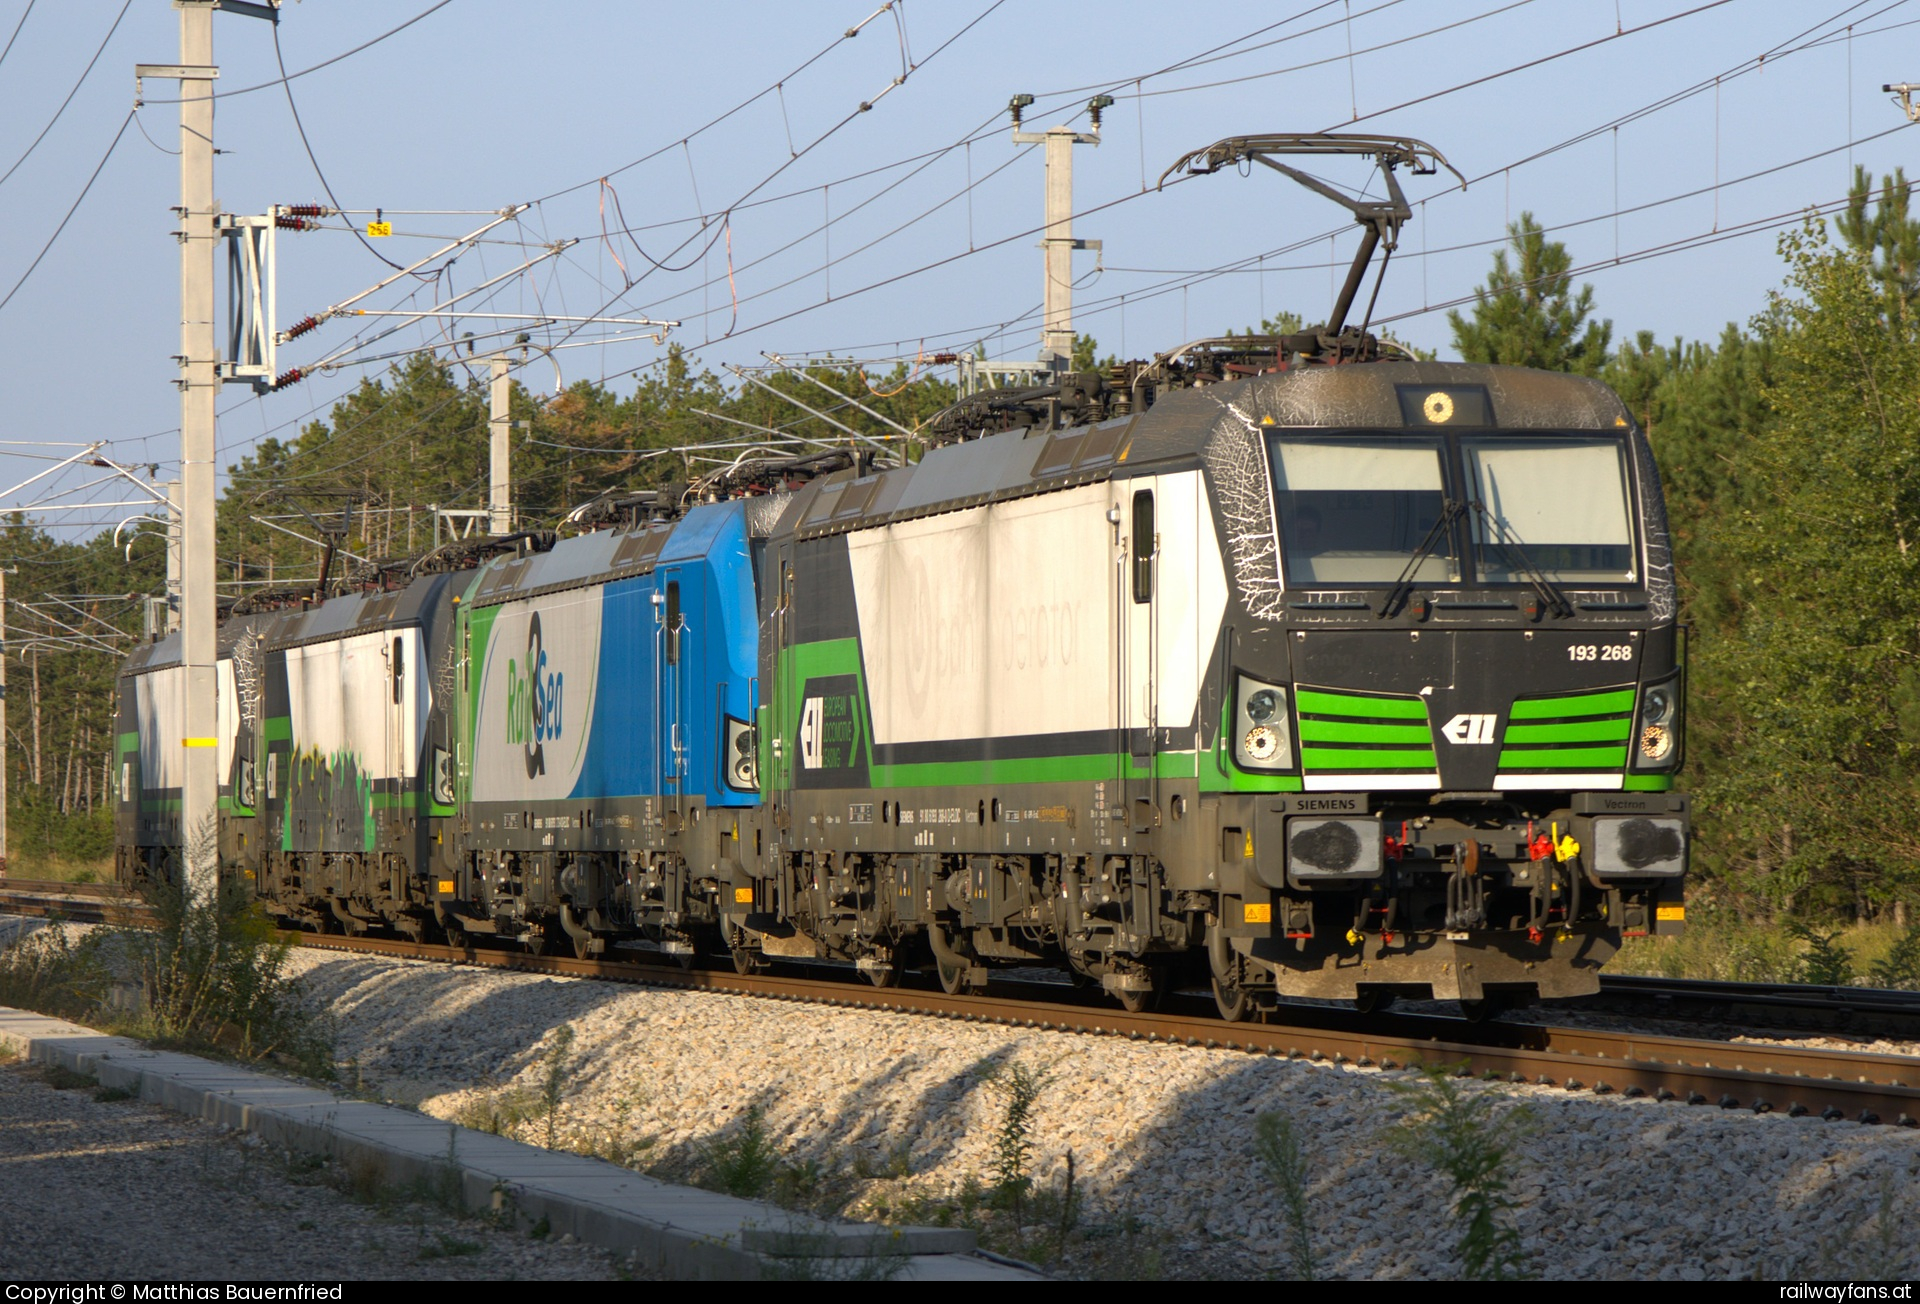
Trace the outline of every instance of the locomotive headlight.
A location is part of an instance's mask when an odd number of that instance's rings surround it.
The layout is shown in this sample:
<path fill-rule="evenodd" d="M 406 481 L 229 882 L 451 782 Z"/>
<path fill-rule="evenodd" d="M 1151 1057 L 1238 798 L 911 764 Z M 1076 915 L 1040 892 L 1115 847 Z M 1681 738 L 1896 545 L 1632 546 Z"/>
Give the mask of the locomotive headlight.
<path fill-rule="evenodd" d="M 1236 762 L 1244 768 L 1289 769 L 1294 765 L 1292 736 L 1285 689 L 1241 675 L 1237 688 L 1237 726 L 1234 731 Z"/>
<path fill-rule="evenodd" d="M 1681 754 L 1681 718 L 1679 692 L 1679 677 L 1675 675 L 1642 689 L 1633 735 L 1632 767 L 1644 770 L 1666 770 L 1677 767 Z"/>
<path fill-rule="evenodd" d="M 757 768 L 757 732 L 751 724 L 727 716 L 725 722 L 728 741 L 722 761 L 726 786 L 738 791 L 755 791 L 759 788 Z"/>

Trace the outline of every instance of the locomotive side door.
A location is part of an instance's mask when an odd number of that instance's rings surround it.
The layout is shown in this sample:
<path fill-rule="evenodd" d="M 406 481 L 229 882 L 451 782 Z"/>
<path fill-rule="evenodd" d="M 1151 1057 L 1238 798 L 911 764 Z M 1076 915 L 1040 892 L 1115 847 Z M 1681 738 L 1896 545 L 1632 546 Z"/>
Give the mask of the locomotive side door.
<path fill-rule="evenodd" d="M 1151 811 L 1156 798 L 1155 763 L 1159 708 L 1157 675 L 1159 550 L 1157 499 L 1158 480 L 1152 476 L 1114 482 L 1112 504 L 1118 520 L 1115 608 L 1117 614 L 1115 708 L 1120 779 L 1115 796 L 1130 827 L 1142 832 L 1151 825 Z"/>
<path fill-rule="evenodd" d="M 791 682 L 791 651 L 795 634 L 793 548 L 791 542 L 782 542 L 774 549 L 773 574 L 776 587 L 771 617 L 771 663 L 764 670 L 772 685 L 771 704 L 761 742 L 764 763 L 763 790 L 767 793 L 773 814 L 773 837 L 781 838 L 792 822 L 792 774 L 790 748 L 793 741 L 786 736 L 790 721 L 796 717 L 798 684 Z"/>
<path fill-rule="evenodd" d="M 656 574 L 656 657 L 656 770 L 661 780 L 665 808 L 681 816 L 689 772 L 686 697 L 686 658 L 689 631 L 682 604 L 682 568 L 662 567 Z"/>

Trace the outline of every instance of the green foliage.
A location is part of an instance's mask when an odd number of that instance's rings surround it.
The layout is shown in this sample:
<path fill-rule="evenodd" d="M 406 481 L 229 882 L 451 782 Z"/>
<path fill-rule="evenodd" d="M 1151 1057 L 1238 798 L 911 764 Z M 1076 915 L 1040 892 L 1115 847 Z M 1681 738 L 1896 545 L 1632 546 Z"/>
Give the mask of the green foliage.
<path fill-rule="evenodd" d="M 554 1030 L 543 1058 L 543 1069 L 540 1085 L 540 1101 L 545 1121 L 545 1148 L 557 1148 L 558 1125 L 566 1088 L 571 1074 L 568 1061 L 575 1034 L 573 1026 L 566 1024 Z"/>
<path fill-rule="evenodd" d="M 704 1170 L 701 1184 L 737 1197 L 759 1199 L 772 1194 L 783 1158 L 766 1125 L 763 1107 L 757 1103 L 749 1106 L 737 1129 L 711 1141 L 703 1148 Z"/>
<path fill-rule="evenodd" d="M 1856 166 L 1846 211 L 1835 217 L 1835 230 L 1853 252 L 1871 258 L 1871 271 L 1881 291 L 1882 313 L 1890 322 L 1909 316 L 1920 293 L 1920 223 L 1909 216 L 1910 185 L 1902 168 L 1883 178 L 1876 203 L 1870 175 L 1864 167 Z"/>
<path fill-rule="evenodd" d="M 1885 953 L 1868 967 L 1868 980 L 1873 987 L 1901 990 L 1920 990 L 1920 922 L 1908 926 L 1895 940 Z"/>
<path fill-rule="evenodd" d="M 228 884 L 207 901 L 193 900 L 180 886 L 150 888 L 146 902 L 158 919 L 155 928 L 101 927 L 76 942 L 64 929 L 52 926 L 0 952 L 0 1003 L 93 1024 L 169 1046 L 254 1060 L 276 1059 L 318 1079 L 332 1077 L 332 1030 L 328 1020 L 309 1003 L 302 985 L 286 972 L 290 949 L 239 884 Z M 116 985 L 137 987 L 145 996 L 145 1006 L 130 1017 L 108 1003 Z"/>
<path fill-rule="evenodd" d="M 9 870 L 16 875 L 76 877 L 79 872 L 101 873 L 112 849 L 113 677 L 126 648 L 145 626 L 141 592 L 158 590 L 164 577 L 164 547 L 144 530 L 123 551 L 108 529 L 83 542 L 58 539 L 15 513 L 0 521 L 0 566 L 10 567 L 4 648 L 9 683 L 7 733 L 3 747 L 7 776 Z M 82 627 L 100 639 L 78 640 L 60 626 Z M 107 631 L 118 629 L 124 637 L 117 648 Z"/>
<path fill-rule="evenodd" d="M 1388 1144 L 1400 1155 L 1439 1171 L 1452 1188 L 1451 1208 L 1462 1275 L 1465 1280 L 1506 1281 L 1529 1279 L 1526 1256 L 1511 1216 L 1517 1205 L 1509 1195 L 1506 1173 L 1511 1157 L 1507 1139 L 1530 1124 L 1521 1110 L 1496 1111 L 1500 1097 L 1488 1088 L 1463 1086 L 1445 1067 L 1425 1066 L 1413 1081 L 1386 1083 L 1409 1107 L 1409 1115 L 1387 1133 Z"/>
<path fill-rule="evenodd" d="M 1004 1113 L 995 1135 L 990 1169 L 994 1178 L 995 1201 L 1018 1217 L 1024 1200 L 1034 1185 L 1029 1169 L 1032 1144 L 1033 1113 L 1041 1092 L 1052 1081 L 1051 1073 L 1043 1073 L 1018 1062 L 989 1066 L 979 1073 L 983 1081 L 994 1088 L 1004 1102 Z"/>
<path fill-rule="evenodd" d="M 98 1079 L 93 1075 L 68 1069 L 63 1065 L 54 1064 L 46 1067 L 42 1073 L 43 1080 L 54 1090 L 71 1090 L 98 1087 Z"/>
<path fill-rule="evenodd" d="M 1098 358 L 1098 342 L 1091 334 L 1075 334 L 1071 358 L 1071 368 L 1076 371 L 1104 370 L 1117 364 L 1118 359 L 1110 353 L 1104 358 Z"/>
<path fill-rule="evenodd" d="M 1817 930 L 1802 921 L 1795 921 L 1789 928 L 1790 934 L 1802 942 L 1805 949 L 1800 957 L 1796 981 L 1815 985 L 1840 986 L 1849 984 L 1853 977 L 1852 960 L 1846 949 L 1836 941 L 1842 935 L 1838 930 L 1827 932 Z"/>
<path fill-rule="evenodd" d="M 0 1004 L 83 1022 L 97 1010 L 112 980 L 101 960 L 99 930 L 77 941 L 57 922 L 0 950 Z"/>
<path fill-rule="evenodd" d="M 235 1055 L 243 1059 L 280 1059 L 317 1078 L 332 1078 L 332 1029 L 324 1015 L 313 1008 L 301 983 L 286 972 L 292 944 L 278 938 L 273 924 L 239 882 L 228 881 L 206 899 L 196 898 L 182 882 L 150 886 L 146 900 L 158 923 L 153 928 L 114 930 L 117 954 L 145 990 L 146 1008 L 132 1030 L 163 1045 Z"/>
<path fill-rule="evenodd" d="M 1287 1249 L 1293 1280 L 1316 1281 L 1318 1274 L 1313 1248 L 1313 1228 L 1308 1193 L 1307 1167 L 1299 1135 L 1291 1117 L 1283 1113 L 1265 1112 L 1256 1117 L 1255 1152 L 1277 1189 L 1288 1226 Z"/>
<path fill-rule="evenodd" d="M 1777 907 L 1822 892 L 1826 909 L 1849 908 L 1860 917 L 1918 887 L 1906 810 L 1916 797 L 1912 731 L 1920 689 L 1920 630 L 1906 614 L 1920 597 L 1920 353 L 1913 321 L 1883 319 L 1881 292 L 1866 254 L 1833 248 L 1822 229 L 1811 224 L 1782 240 L 1793 297 L 1778 292 L 1760 326 L 1772 345 L 1773 379 L 1763 390 L 1771 415 L 1742 451 L 1743 510 L 1725 526 L 1739 601 L 1738 627 L 1702 650 L 1703 671 L 1735 699 L 1716 702 L 1728 724 L 1720 745 L 1739 761 L 1715 774 L 1703 790 L 1726 834 L 1746 849 L 1752 890 Z"/>
<path fill-rule="evenodd" d="M 1447 315 L 1457 349 L 1466 361 L 1523 366 L 1595 376 L 1606 362 L 1612 323 L 1591 321 L 1593 290 L 1583 285 L 1577 295 L 1571 291 L 1571 257 L 1563 243 L 1548 240 L 1530 212 L 1523 212 L 1518 221 L 1509 225 L 1509 245 L 1517 262 L 1510 262 L 1507 249 L 1498 250 L 1486 284 L 1478 290 L 1471 318 L 1451 310 Z"/>
<path fill-rule="evenodd" d="M 1305 328 L 1304 320 L 1299 313 L 1289 310 L 1282 310 L 1263 320 L 1256 326 L 1250 326 L 1244 331 L 1236 331 L 1229 328 L 1225 335 L 1230 338 L 1237 335 L 1256 336 L 1297 334 Z"/>

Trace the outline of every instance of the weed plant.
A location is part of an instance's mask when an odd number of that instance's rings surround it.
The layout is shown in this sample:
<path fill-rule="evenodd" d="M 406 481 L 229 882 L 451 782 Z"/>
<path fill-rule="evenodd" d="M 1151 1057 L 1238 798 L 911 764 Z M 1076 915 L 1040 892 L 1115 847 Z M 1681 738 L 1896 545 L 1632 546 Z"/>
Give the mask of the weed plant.
<path fill-rule="evenodd" d="M 1896 937 L 1883 953 L 1868 965 L 1867 974 L 1870 984 L 1876 987 L 1901 990 L 1920 990 L 1920 921 L 1916 921 Z"/>
<path fill-rule="evenodd" d="M 552 1149 L 557 1147 L 559 1119 L 570 1074 L 569 1057 L 575 1037 L 575 1030 L 569 1023 L 555 1029 L 543 1058 L 539 1100 L 545 1123 L 545 1148 Z"/>
<path fill-rule="evenodd" d="M 1823 932 L 1800 920 L 1788 925 L 1788 933 L 1805 945 L 1799 959 L 1796 981 L 1823 986 L 1845 986 L 1853 981 L 1853 960 L 1846 948 L 1838 943 L 1842 930 Z"/>
<path fill-rule="evenodd" d="M 1293 1280 L 1316 1281 L 1318 1274 L 1313 1248 L 1313 1228 L 1308 1192 L 1308 1170 L 1298 1131 L 1291 1117 L 1283 1113 L 1267 1112 L 1256 1117 L 1255 1153 L 1273 1182 L 1288 1224 L 1287 1252 Z"/>
<path fill-rule="evenodd" d="M 102 943 L 95 932 L 78 939 L 57 920 L 0 952 L 0 1004 L 86 1023 L 97 1012 L 111 984 L 110 974 L 100 957 Z"/>
<path fill-rule="evenodd" d="M 110 929 L 121 963 L 130 969 L 146 993 L 146 1008 L 129 1030 L 161 1044 L 189 1050 L 228 1052 L 246 1060 L 272 1058 L 291 1064 L 312 1078 L 333 1078 L 331 1023 L 314 1010 L 298 980 L 287 972 L 292 945 L 276 936 L 274 926 L 240 881 L 224 881 L 208 898 L 198 898 L 181 882 L 154 886 L 144 895 L 158 923 L 153 929 Z"/>
<path fill-rule="evenodd" d="M 1463 1279 L 1479 1281 L 1513 1281 L 1530 1279 L 1525 1252 L 1512 1218 L 1517 1205 L 1508 1193 L 1506 1173 L 1511 1155 L 1507 1139 L 1525 1130 L 1531 1123 L 1521 1108 L 1497 1113 L 1498 1095 L 1489 1089 L 1464 1087 L 1447 1069 L 1429 1065 L 1412 1082 L 1386 1082 L 1409 1106 L 1409 1114 L 1385 1135 L 1388 1146 L 1404 1157 L 1439 1171 L 1451 1185 L 1450 1205 Z"/>
<path fill-rule="evenodd" d="M 756 1103 L 749 1106 L 737 1130 L 711 1141 L 702 1148 L 701 1185 L 741 1198 L 762 1199 L 772 1196 L 784 1162 L 766 1124 L 763 1105 Z"/>
<path fill-rule="evenodd" d="M 977 1072 L 983 1082 L 999 1093 L 1005 1107 L 995 1135 L 990 1167 L 994 1180 L 993 1192 L 996 1205 L 1010 1213 L 1017 1224 L 1021 1217 L 1023 1204 L 1034 1183 L 1029 1168 L 1032 1145 L 1033 1113 L 1041 1093 L 1053 1077 L 1017 1061 L 1002 1065 L 983 1065 Z"/>
<path fill-rule="evenodd" d="M 0 952 L 0 1003 L 93 1025 L 180 1049 L 286 1062 L 312 1078 L 332 1078 L 332 1025 L 310 1005 L 302 985 L 287 971 L 291 945 L 277 938 L 272 924 L 240 883 L 228 882 L 207 899 L 193 898 L 181 884 L 153 886 L 143 895 L 157 922 L 155 927 L 103 926 L 78 937 L 57 923 Z M 116 982 L 137 984 L 146 997 L 144 1007 L 131 1013 L 108 1006 Z"/>

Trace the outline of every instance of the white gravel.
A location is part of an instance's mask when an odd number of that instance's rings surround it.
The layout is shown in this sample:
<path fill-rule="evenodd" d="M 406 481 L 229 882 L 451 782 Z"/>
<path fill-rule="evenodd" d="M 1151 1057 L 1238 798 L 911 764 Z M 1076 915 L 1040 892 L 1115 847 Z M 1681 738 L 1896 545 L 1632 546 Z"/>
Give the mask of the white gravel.
<path fill-rule="evenodd" d="M 1286 1275 L 1287 1223 L 1272 1181 L 1253 1155 L 1254 1117 L 1269 1110 L 1289 1115 L 1305 1142 L 1315 1255 L 1322 1275 L 1356 1278 L 1451 1278 L 1460 1272 L 1444 1181 L 1392 1152 L 1384 1135 L 1408 1107 L 1388 1085 L 1411 1075 L 959 1022 L 304 951 L 294 961 L 339 1021 L 339 1057 L 364 1091 L 445 1117 L 537 1090 L 554 1029 L 574 1028 L 557 1125 L 563 1140 L 669 1174 L 689 1172 L 757 1106 L 785 1157 L 822 1182 L 846 1181 L 859 1211 L 988 1181 L 1005 1099 L 984 1080 L 981 1065 L 1020 1063 L 1051 1077 L 1036 1105 L 1032 1172 L 1041 1183 L 1059 1183 L 1071 1152 L 1085 1206 L 1064 1270 L 1197 1277 Z M 1549 1278 L 1763 1279 L 1912 1276 L 1920 1272 L 1920 1132 L 1527 1088 L 1467 1086 L 1502 1093 L 1496 1110 L 1514 1154 L 1507 1170 L 1530 1271 Z"/>

